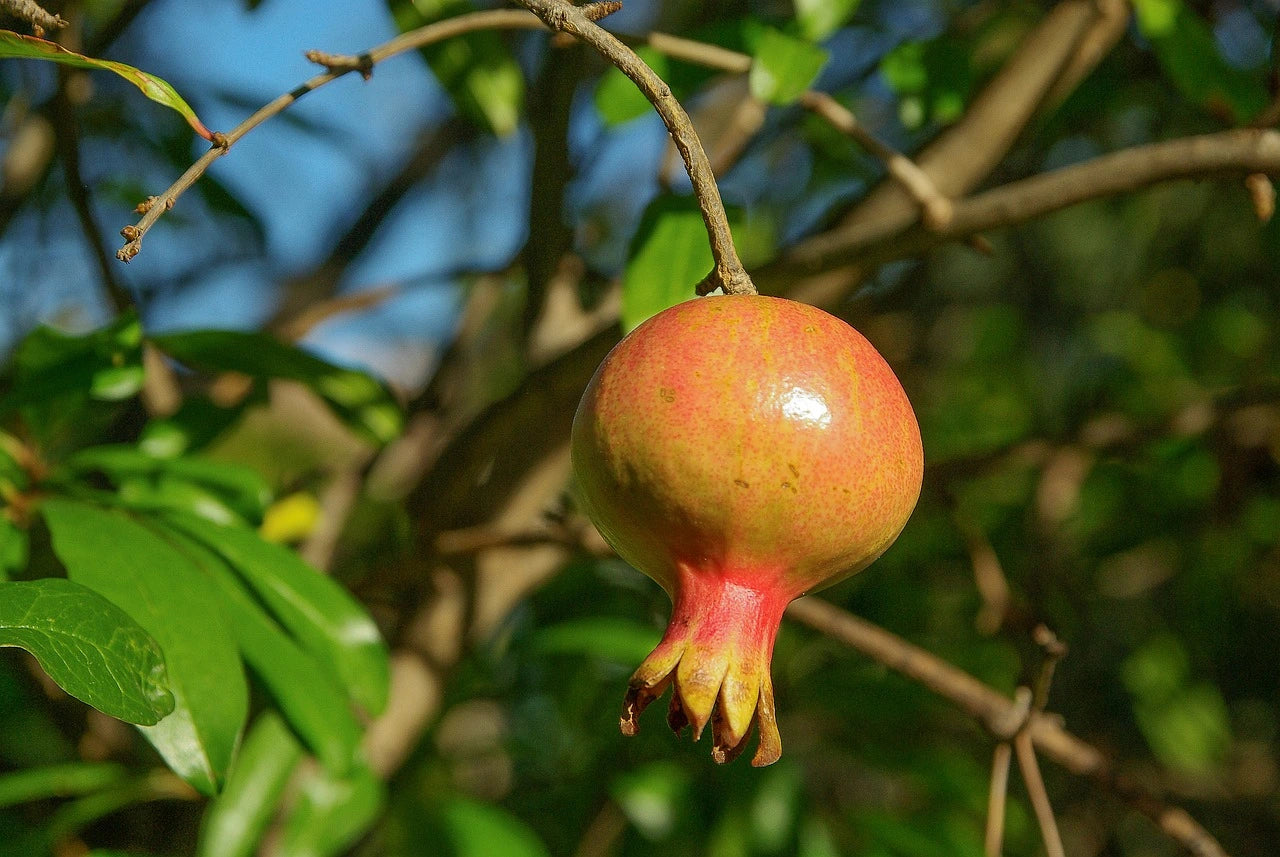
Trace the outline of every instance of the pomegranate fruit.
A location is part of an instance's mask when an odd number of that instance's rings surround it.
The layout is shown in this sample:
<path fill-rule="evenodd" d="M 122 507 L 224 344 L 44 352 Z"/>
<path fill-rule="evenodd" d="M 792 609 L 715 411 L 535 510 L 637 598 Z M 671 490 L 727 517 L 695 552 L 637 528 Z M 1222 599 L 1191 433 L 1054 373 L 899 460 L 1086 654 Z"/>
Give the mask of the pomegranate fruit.
<path fill-rule="evenodd" d="M 725 763 L 740 754 L 754 725 L 760 736 L 753 765 L 771 764 L 782 754 L 770 670 L 773 646 L 785 606 L 798 596 L 839 581 L 867 566 L 895 540 L 918 500 L 924 463 L 918 426 L 907 396 L 886 362 L 858 331 L 811 305 L 765 296 L 714 296 L 689 300 L 652 317 L 624 338 L 602 362 L 582 397 L 572 429 L 573 464 L 580 499 L 601 533 L 622 558 L 660 584 L 674 602 L 665 636 L 631 678 L 620 725 L 624 734 L 635 734 L 642 709 L 672 687 L 668 723 L 677 733 L 691 724 L 696 739 L 711 722 L 714 759 Z"/>

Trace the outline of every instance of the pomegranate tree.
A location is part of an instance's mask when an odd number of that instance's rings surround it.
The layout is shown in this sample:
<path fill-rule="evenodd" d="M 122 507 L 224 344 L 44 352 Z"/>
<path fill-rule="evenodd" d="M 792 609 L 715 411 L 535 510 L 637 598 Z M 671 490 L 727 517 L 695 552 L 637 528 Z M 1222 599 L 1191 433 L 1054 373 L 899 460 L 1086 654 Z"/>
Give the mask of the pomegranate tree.
<path fill-rule="evenodd" d="M 696 739 L 710 721 L 715 761 L 726 762 L 741 754 L 753 725 L 761 733 L 753 765 L 770 765 L 782 754 L 769 665 L 783 610 L 791 600 L 860 571 L 894 542 L 919 497 L 923 462 L 919 429 L 909 402 L 892 370 L 867 340 L 844 322 L 814 307 L 782 299 L 759 296 L 714 296 L 687 301 L 652 317 L 623 339 L 604 360 L 583 395 L 572 431 L 573 463 L 581 498 L 596 526 L 621 557 L 659 583 L 673 600 L 673 613 L 662 641 L 631 677 L 620 726 L 625 734 L 635 734 L 643 708 L 672 687 L 668 724 L 677 732 L 691 725 Z"/>

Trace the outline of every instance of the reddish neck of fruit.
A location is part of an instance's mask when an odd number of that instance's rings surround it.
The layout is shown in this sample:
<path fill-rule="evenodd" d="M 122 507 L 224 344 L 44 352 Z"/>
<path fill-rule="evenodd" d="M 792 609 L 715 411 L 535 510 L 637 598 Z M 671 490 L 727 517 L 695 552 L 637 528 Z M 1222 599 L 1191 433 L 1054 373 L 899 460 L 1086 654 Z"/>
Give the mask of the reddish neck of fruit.
<path fill-rule="evenodd" d="M 795 596 L 774 584 L 782 574 L 752 570 L 695 568 L 683 566 L 678 569 L 678 585 L 673 595 L 673 610 L 666 635 L 670 639 L 684 639 L 696 646 L 717 649 L 729 647 L 748 657 L 761 659 L 768 665 L 784 609 Z"/>

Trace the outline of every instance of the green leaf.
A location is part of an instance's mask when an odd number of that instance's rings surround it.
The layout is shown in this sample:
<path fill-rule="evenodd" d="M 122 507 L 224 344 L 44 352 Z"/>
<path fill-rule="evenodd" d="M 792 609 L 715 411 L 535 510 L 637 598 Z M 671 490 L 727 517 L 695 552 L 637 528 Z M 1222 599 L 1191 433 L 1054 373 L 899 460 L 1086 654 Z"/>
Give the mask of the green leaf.
<path fill-rule="evenodd" d="M 794 0 L 796 20 L 805 39 L 816 42 L 824 39 L 840 28 L 853 16 L 860 4 L 860 0 Z"/>
<path fill-rule="evenodd" d="M 286 378 L 305 384 L 329 404 L 337 416 L 351 428 L 375 443 L 384 444 L 397 437 L 404 423 L 401 409 L 388 389 L 366 373 L 337 366 L 264 333 L 235 331 L 199 330 L 156 337 L 153 341 L 157 347 L 180 361 L 201 369 L 238 372 L 257 378 Z"/>
<path fill-rule="evenodd" d="M 154 419 L 144 427 L 138 445 L 143 451 L 157 458 L 170 458 L 197 451 L 207 445 L 243 416 L 249 406 L 263 401 L 262 385 L 256 385 L 257 396 L 253 393 L 242 398 L 233 407 L 221 407 L 207 397 L 187 396 L 178 412 L 166 418 Z"/>
<path fill-rule="evenodd" d="M 101 472 L 119 486 L 129 477 L 160 477 L 169 483 L 195 483 L 211 490 L 218 500 L 231 506 L 239 517 L 253 521 L 260 520 L 272 500 L 272 491 L 262 476 L 251 468 L 227 462 L 191 457 L 164 458 L 155 456 L 135 446 L 122 444 L 97 446 L 78 451 L 67 460 L 66 466 L 77 473 Z M 175 508 L 188 508 L 189 504 L 183 501 Z"/>
<path fill-rule="evenodd" d="M 633 329 L 649 317 L 669 307 L 695 296 L 695 287 L 713 267 L 713 261 L 707 232 L 697 207 L 687 198 L 665 196 L 655 200 L 645 212 L 631 248 L 630 256 L 623 278 L 622 326 L 625 332 Z"/>
<path fill-rule="evenodd" d="M 173 770 L 204 794 L 216 793 L 226 774 L 247 713 L 247 689 L 239 657 L 212 585 L 186 555 L 128 514 L 55 497 L 42 503 L 42 512 L 51 534 L 54 551 L 72 579 L 94 590 L 131 615 L 161 645 L 175 702 L 174 711 L 154 726 L 139 727 Z"/>
<path fill-rule="evenodd" d="M 267 711 L 259 716 L 247 733 L 223 791 L 209 806 L 204 816 L 196 857 L 249 857 L 255 852 L 261 837 L 272 819 L 291 776 L 303 756 L 302 747 L 275 711 Z"/>
<path fill-rule="evenodd" d="M 195 131 L 206 140 L 212 140 L 213 135 L 199 119 L 193 110 L 169 83 L 160 78 L 123 63 L 90 58 L 70 51 L 53 42 L 0 29 L 0 58 L 24 58 L 50 61 L 64 65 L 90 69 L 99 69 L 113 72 L 139 88 L 146 97 L 181 114 Z"/>
<path fill-rule="evenodd" d="M 610 67 L 601 78 L 596 88 L 594 98 L 596 109 L 606 124 L 613 125 L 624 123 L 649 113 L 652 108 L 648 99 L 629 78 L 615 67 Z M 672 61 L 663 54 L 649 47 L 641 47 L 636 50 L 637 55 L 665 81 L 670 83 Z"/>
<path fill-rule="evenodd" d="M 65 394 L 76 393 L 107 401 L 118 401 L 133 395 L 141 388 L 141 326 L 135 315 L 125 314 L 107 326 L 82 335 L 68 335 L 47 326 L 38 327 L 23 340 L 14 357 L 14 376 L 11 386 L 0 399 L 0 414 L 32 403 L 43 403 Z"/>
<path fill-rule="evenodd" d="M 421 52 L 435 76 L 461 113 L 482 127 L 499 136 L 508 136 L 518 128 L 524 99 L 524 76 L 500 35 L 495 32 L 472 32 L 424 47 Z M 475 5 L 467 0 L 399 0 L 391 6 L 394 17 L 401 32 L 464 13 L 475 11 Z"/>
<path fill-rule="evenodd" d="M 532 829 L 522 821 L 502 808 L 463 797 L 455 797 L 446 801 L 439 811 L 451 846 L 450 853 L 457 857 L 490 857 L 497 854 L 506 857 L 547 857 L 549 852 L 546 846 Z"/>
<path fill-rule="evenodd" d="M 0 807 L 46 798 L 78 796 L 95 792 L 120 783 L 129 777 L 128 770 L 122 765 L 114 763 L 88 762 L 74 762 L 51 765 L 0 775 Z"/>
<path fill-rule="evenodd" d="M 28 565 L 29 545 L 29 536 L 28 531 L 18 526 L 3 515 L 0 515 L 0 581 L 6 580 L 15 572 L 23 569 Z"/>
<path fill-rule="evenodd" d="M 114 717 L 137 724 L 154 725 L 173 710 L 176 702 L 168 687 L 164 657 L 156 640 L 124 611 L 94 591 L 72 581 L 54 578 L 34 581 L 0 583 L 0 646 L 14 646 L 30 651 L 53 681 L 74 697 Z"/>
<path fill-rule="evenodd" d="M 221 526 L 191 515 L 175 513 L 167 516 L 174 526 L 221 556 L 239 575 L 312 656 L 333 669 L 352 700 L 373 716 L 385 709 L 389 685 L 389 667 L 387 649 L 376 626 L 360 604 L 336 582 L 307 564 L 289 548 L 263 540 L 256 532 L 240 526 Z"/>
<path fill-rule="evenodd" d="M 753 95 L 764 102 L 780 105 L 792 104 L 814 83 L 830 56 L 826 51 L 804 40 L 791 37 L 771 28 L 764 28 L 755 42 L 754 59 L 749 77 L 750 88 Z"/>
<path fill-rule="evenodd" d="M 599 617 L 569 620 L 536 631 L 532 640 L 535 651 L 546 654 L 564 654 L 604 658 L 626 664 L 639 663 L 660 643 L 661 633 L 651 626 L 616 618 Z"/>
<path fill-rule="evenodd" d="M 1231 65 L 1222 55 L 1211 30 L 1182 0 L 1137 0 L 1134 4 L 1139 30 L 1148 41 L 1166 75 L 1190 101 L 1236 124 L 1244 124 L 1266 106 L 1268 98 L 1262 74 L 1254 74 Z"/>
<path fill-rule="evenodd" d="M 328 669 L 301 649 L 255 602 L 223 559 L 203 544 L 180 530 L 167 529 L 167 533 L 208 578 L 218 592 L 219 600 L 245 661 L 260 680 L 299 735 L 326 767 L 340 773 L 349 770 L 358 751 L 361 730 Z"/>
<path fill-rule="evenodd" d="M 319 769 L 303 783 L 299 802 L 285 823 L 279 848 L 275 853 L 280 857 L 329 857 L 345 852 L 374 821 L 385 800 L 385 787 L 367 765 L 360 765 L 344 777 Z M 520 857 L 519 853 L 495 851 L 491 855 Z"/>
<path fill-rule="evenodd" d="M 623 277 L 622 323 L 624 331 L 629 331 L 649 317 L 669 307 L 695 296 L 695 286 L 712 270 L 713 262 L 707 231 L 695 202 L 691 198 L 666 195 L 656 198 L 645 211 L 630 249 L 629 259 Z M 738 210 L 730 209 L 728 213 L 731 229 L 744 264 L 751 267 L 773 256 L 776 242 L 773 222 L 765 216 L 746 218 Z"/>

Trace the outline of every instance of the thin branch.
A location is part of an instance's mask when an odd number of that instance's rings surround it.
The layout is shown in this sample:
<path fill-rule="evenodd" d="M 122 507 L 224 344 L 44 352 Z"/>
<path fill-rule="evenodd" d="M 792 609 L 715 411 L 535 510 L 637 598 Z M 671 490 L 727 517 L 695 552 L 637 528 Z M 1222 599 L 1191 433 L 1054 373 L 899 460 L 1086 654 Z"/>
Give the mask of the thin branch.
<path fill-rule="evenodd" d="M 951 202 L 938 189 L 934 182 L 916 163 L 874 135 L 861 124 L 852 113 L 829 94 L 810 89 L 801 95 L 801 106 L 823 119 L 884 163 L 887 171 L 920 206 L 925 223 L 934 228 L 944 228 L 951 218 Z M 656 31 L 642 41 L 650 47 L 671 58 L 736 74 L 745 74 L 750 72 L 754 60 L 749 55 L 717 46 Z"/>
<path fill-rule="evenodd" d="M 543 29 L 542 21 L 531 14 L 517 10 L 488 10 L 461 15 L 433 23 L 402 34 L 354 58 L 323 55 L 322 59 L 333 64 L 323 73 L 315 76 L 265 105 L 226 134 L 215 134 L 213 147 L 196 161 L 163 193 L 157 197 L 137 223 L 123 228 L 121 234 L 127 242 L 115 255 L 121 262 L 128 262 L 140 252 L 142 238 L 183 193 L 195 184 L 218 158 L 228 153 L 237 141 L 264 122 L 282 112 L 303 96 L 353 71 L 365 71 L 394 56 L 469 32 L 487 29 Z"/>
<path fill-rule="evenodd" d="M 524 6 L 539 16 L 550 29 L 575 36 L 593 47 L 635 83 L 651 102 L 666 126 L 685 163 L 710 238 L 715 267 L 697 288 L 698 294 L 706 294 L 718 288 L 729 294 L 754 294 L 756 289 L 737 255 L 724 208 L 709 160 L 686 112 L 672 94 L 668 85 L 625 44 L 599 26 L 580 8 L 561 0 L 517 0 Z"/>
<path fill-rule="evenodd" d="M 994 730 L 1016 718 L 1018 703 L 931 653 L 871 623 L 820 599 L 806 596 L 790 604 L 786 615 L 855 649 L 937 693 Z M 1077 775 L 1091 777 L 1157 823 L 1160 829 L 1197 857 L 1227 857 L 1220 843 L 1183 810 L 1170 806 L 1142 786 L 1119 777 L 1104 753 L 1067 731 L 1056 718 L 1033 710 L 1022 734 L 1036 748 Z"/>
<path fill-rule="evenodd" d="M 989 798 L 985 836 L 985 857 L 1000 857 L 1002 847 L 1006 813 L 1006 802 L 1012 752 L 1012 747 L 1008 741 L 997 742 L 993 754 L 992 771 L 989 792 Z"/>
<path fill-rule="evenodd" d="M 1047 857 L 1065 857 L 1065 853 L 1056 821 L 1039 768 L 1031 736 L 1024 731 L 1014 739 L 1014 743 L 1020 770 L 1035 812 L 1042 835 Z"/>

